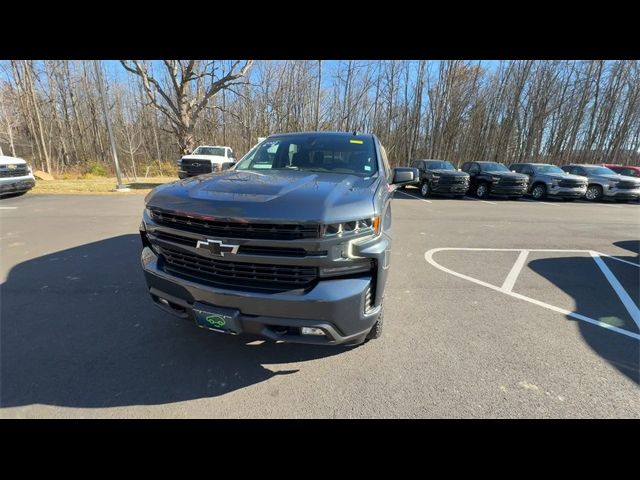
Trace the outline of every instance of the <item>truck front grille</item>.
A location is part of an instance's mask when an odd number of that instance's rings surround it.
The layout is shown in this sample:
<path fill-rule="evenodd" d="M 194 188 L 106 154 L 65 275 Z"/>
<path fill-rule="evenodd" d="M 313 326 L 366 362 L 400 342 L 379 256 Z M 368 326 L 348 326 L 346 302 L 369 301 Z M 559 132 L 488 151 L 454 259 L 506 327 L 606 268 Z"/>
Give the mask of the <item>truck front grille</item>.
<path fill-rule="evenodd" d="M 570 188 L 574 188 L 581 187 L 585 186 L 585 185 L 584 181 L 571 179 L 564 179 L 559 182 L 559 187 Z"/>
<path fill-rule="evenodd" d="M 151 215 L 153 220 L 159 224 L 179 229 L 208 235 L 217 238 L 236 238 L 257 239 L 290 240 L 319 237 L 319 225 L 277 224 L 245 223 L 208 220 L 180 215 L 161 211 L 157 209 L 151 209 Z"/>
<path fill-rule="evenodd" d="M 511 187 L 522 186 L 526 185 L 527 181 L 526 179 L 522 178 L 502 178 L 499 182 L 499 186 L 504 187 Z"/>
<path fill-rule="evenodd" d="M 308 251 L 303 248 L 277 247 L 253 245 L 241 245 L 238 250 L 238 254 L 246 255 L 267 256 L 299 257 L 314 256 L 326 256 L 328 252 L 326 250 L 320 251 Z M 172 233 L 155 231 L 149 235 L 158 240 L 191 247 L 196 247 L 198 239 L 181 235 L 177 235 Z"/>
<path fill-rule="evenodd" d="M 467 183 L 467 177 L 463 176 L 441 176 L 438 181 L 439 186 L 440 185 L 463 185 Z"/>
<path fill-rule="evenodd" d="M 0 178 L 20 177 L 28 175 L 28 170 L 26 166 L 21 166 L 15 169 L 11 169 L 5 168 L 0 169 Z"/>
<path fill-rule="evenodd" d="M 165 267 L 167 271 L 191 277 L 197 280 L 204 281 L 223 287 L 239 287 L 244 288 L 251 287 L 274 291 L 283 291 L 311 287 L 318 277 L 318 268 L 306 266 L 261 264 L 228 261 L 207 258 L 180 250 L 162 247 L 161 254 L 165 262 Z"/>
<path fill-rule="evenodd" d="M 181 166 L 184 171 L 191 175 L 196 175 L 208 173 L 212 173 L 212 165 L 210 160 L 183 159 L 181 162 Z"/>
<path fill-rule="evenodd" d="M 633 189 L 638 187 L 639 183 L 631 181 L 622 181 L 618 182 L 617 187 L 619 189 Z"/>

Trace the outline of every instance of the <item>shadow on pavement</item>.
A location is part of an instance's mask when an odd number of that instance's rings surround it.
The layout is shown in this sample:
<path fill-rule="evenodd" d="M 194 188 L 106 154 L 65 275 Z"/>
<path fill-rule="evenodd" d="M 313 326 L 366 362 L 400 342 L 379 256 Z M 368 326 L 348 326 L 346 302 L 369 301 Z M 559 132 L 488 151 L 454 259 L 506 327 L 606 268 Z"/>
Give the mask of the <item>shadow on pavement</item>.
<path fill-rule="evenodd" d="M 611 286 L 590 257 L 577 257 L 549 258 L 532 260 L 528 265 L 532 270 L 548 280 L 574 299 L 575 307 L 573 311 L 638 334 L 638 328 Z M 640 383 L 640 342 L 633 338 L 566 316 L 568 320 L 576 321 L 583 338 L 592 349 L 622 373 L 636 383 Z M 614 260 L 609 260 L 605 262 L 637 304 L 637 296 L 632 293 L 638 290 L 640 278 L 637 267 L 625 265 Z M 621 241 L 613 244 L 633 252 L 635 256 L 617 257 L 638 264 L 640 241 Z M 594 277 L 594 271 L 598 272 Z"/>
<path fill-rule="evenodd" d="M 24 262 L 14 267 L 1 287 L 0 326 L 0 407 L 8 407 L 35 404 L 88 408 L 163 404 L 220 395 L 267 380 L 275 375 L 295 374 L 297 370 L 272 371 L 262 364 L 281 364 L 312 360 L 345 352 L 346 347 L 325 347 L 265 342 L 260 345 L 246 345 L 257 338 L 221 335 L 198 328 L 192 322 L 173 317 L 156 308 L 149 298 L 139 262 L 140 242 L 138 235 L 124 235 L 54 253 Z"/>

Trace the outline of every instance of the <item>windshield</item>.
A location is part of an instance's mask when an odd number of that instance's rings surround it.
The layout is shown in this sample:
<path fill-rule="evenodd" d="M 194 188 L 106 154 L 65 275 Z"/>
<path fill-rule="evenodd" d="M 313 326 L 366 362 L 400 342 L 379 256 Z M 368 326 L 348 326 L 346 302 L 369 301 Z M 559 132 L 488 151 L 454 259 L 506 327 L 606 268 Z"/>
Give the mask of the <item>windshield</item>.
<path fill-rule="evenodd" d="M 547 174 L 556 173 L 560 173 L 562 174 L 567 173 L 557 166 L 551 165 L 536 165 L 532 167 L 536 173 Z"/>
<path fill-rule="evenodd" d="M 583 167 L 589 175 L 615 175 L 616 173 L 610 169 L 605 167 L 597 166 L 585 166 Z"/>
<path fill-rule="evenodd" d="M 237 164 L 236 170 L 296 170 L 352 174 L 367 176 L 373 175 L 378 171 L 373 139 L 365 136 L 337 134 L 319 134 L 311 133 L 307 134 L 286 135 L 270 137 L 252 150 Z"/>
<path fill-rule="evenodd" d="M 511 171 L 503 164 L 494 162 L 490 162 L 488 163 L 481 163 L 481 170 L 483 171 L 490 172 L 494 172 Z"/>
<path fill-rule="evenodd" d="M 450 162 L 446 161 L 427 161 L 426 164 L 428 169 L 431 170 L 439 170 L 437 169 L 446 170 L 456 170 L 455 168 Z"/>
<path fill-rule="evenodd" d="M 192 154 L 197 155 L 202 155 L 225 156 L 225 149 L 220 147 L 206 147 L 200 146 L 202 147 L 197 147 L 193 152 Z"/>

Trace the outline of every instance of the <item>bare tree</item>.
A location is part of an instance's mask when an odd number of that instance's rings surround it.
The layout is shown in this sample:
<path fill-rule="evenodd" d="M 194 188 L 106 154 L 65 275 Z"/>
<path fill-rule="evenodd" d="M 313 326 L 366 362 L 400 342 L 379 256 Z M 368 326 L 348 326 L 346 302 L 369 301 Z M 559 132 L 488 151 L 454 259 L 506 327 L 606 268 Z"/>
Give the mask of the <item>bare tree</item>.
<path fill-rule="evenodd" d="M 121 63 L 126 70 L 140 77 L 149 101 L 164 114 L 172 126 L 182 153 L 188 153 L 193 149 L 195 141 L 194 136 L 195 124 L 210 100 L 220 91 L 239 84 L 239 80 L 247 74 L 253 62 L 249 60 L 240 66 L 241 61 L 233 61 L 230 66 L 222 62 L 213 61 L 205 62 L 193 60 L 186 61 L 180 60 L 164 60 L 163 64 L 169 77 L 167 82 L 162 82 L 155 77 L 148 63 L 135 60 L 131 62 L 122 59 Z"/>

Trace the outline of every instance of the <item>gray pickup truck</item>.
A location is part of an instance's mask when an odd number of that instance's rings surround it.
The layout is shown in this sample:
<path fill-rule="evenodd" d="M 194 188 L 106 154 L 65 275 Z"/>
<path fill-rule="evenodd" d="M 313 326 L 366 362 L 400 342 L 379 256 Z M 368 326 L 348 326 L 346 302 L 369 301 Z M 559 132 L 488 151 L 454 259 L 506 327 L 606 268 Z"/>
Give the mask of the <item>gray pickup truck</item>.
<path fill-rule="evenodd" d="M 252 149 L 232 169 L 198 176 L 157 187 L 147 196 L 140 231 L 143 246 L 142 265 L 150 294 L 156 305 L 168 312 L 194 321 L 200 327 L 228 334 L 252 333 L 277 341 L 333 345 L 338 344 L 353 345 L 381 336 L 383 317 L 383 297 L 390 261 L 392 224 L 391 199 L 396 186 L 415 182 L 419 172 L 412 168 L 390 168 L 384 148 L 374 135 L 320 132 L 272 135 Z"/>
<path fill-rule="evenodd" d="M 587 188 L 587 178 L 583 176 L 569 174 L 557 166 L 549 164 L 539 163 L 518 163 L 510 165 L 509 169 L 515 172 L 524 174 L 529 176 L 529 188 L 528 192 L 535 200 L 541 200 L 547 197 L 563 198 L 567 200 L 572 200 L 580 198 L 585 195 Z"/>
<path fill-rule="evenodd" d="M 588 178 L 588 186 L 585 194 L 585 198 L 590 201 L 596 201 L 604 198 L 614 200 L 620 200 L 624 201 L 640 199 L 640 179 L 632 177 L 620 175 L 616 173 L 608 168 L 602 166 L 585 164 L 573 164 L 560 167 L 565 171 L 574 175 L 580 175 Z"/>

